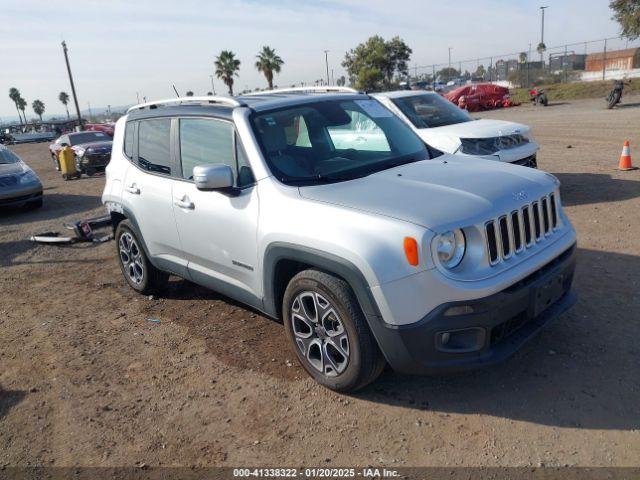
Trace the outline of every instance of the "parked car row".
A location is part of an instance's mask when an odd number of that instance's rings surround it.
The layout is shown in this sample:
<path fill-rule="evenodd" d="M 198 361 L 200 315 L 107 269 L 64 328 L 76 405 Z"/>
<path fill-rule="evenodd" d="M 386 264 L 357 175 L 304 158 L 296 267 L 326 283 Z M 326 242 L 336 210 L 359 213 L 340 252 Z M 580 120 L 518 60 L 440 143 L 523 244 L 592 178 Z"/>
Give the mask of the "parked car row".
<path fill-rule="evenodd" d="M 106 133 L 101 131 L 82 131 L 62 135 L 49 146 L 49 150 L 56 170 L 60 171 L 60 164 L 59 153 L 66 146 L 73 148 L 77 172 L 91 175 L 104 170 L 111 157 L 112 137 Z"/>
<path fill-rule="evenodd" d="M 575 265 L 576 234 L 561 205 L 558 180 L 548 173 L 508 163 L 509 150 L 534 153 L 537 149 L 525 127 L 475 121 L 419 91 L 415 99 L 396 94 L 374 96 L 343 88 L 306 88 L 262 92 L 236 97 L 186 97 L 137 105 L 117 121 L 102 200 L 113 220 L 117 258 L 126 282 L 141 295 L 162 290 L 170 273 L 213 289 L 283 322 L 292 349 L 308 374 L 324 386 L 339 391 L 353 391 L 375 380 L 387 363 L 398 372 L 421 374 L 478 368 L 504 360 L 576 300 L 571 288 Z"/>

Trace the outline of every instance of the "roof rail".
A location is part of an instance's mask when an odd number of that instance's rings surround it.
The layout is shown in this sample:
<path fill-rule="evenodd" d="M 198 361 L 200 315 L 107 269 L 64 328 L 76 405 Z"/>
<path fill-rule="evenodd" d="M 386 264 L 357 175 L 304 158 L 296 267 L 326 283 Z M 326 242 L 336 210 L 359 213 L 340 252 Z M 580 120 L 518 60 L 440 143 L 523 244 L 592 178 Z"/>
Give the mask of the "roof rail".
<path fill-rule="evenodd" d="M 311 86 L 307 87 L 297 87 L 267 90 L 248 93 L 241 96 L 255 96 L 284 93 L 304 93 L 306 92 L 311 93 L 330 93 L 334 92 L 339 93 L 362 93 L 350 87 L 330 86 Z"/>
<path fill-rule="evenodd" d="M 136 110 L 141 110 L 145 108 L 153 109 L 163 105 L 182 104 L 190 103 L 195 104 L 220 104 L 233 107 L 246 106 L 243 102 L 230 97 L 210 96 L 190 96 L 186 97 L 181 97 L 144 103 L 132 106 L 127 111 L 127 113 Z"/>

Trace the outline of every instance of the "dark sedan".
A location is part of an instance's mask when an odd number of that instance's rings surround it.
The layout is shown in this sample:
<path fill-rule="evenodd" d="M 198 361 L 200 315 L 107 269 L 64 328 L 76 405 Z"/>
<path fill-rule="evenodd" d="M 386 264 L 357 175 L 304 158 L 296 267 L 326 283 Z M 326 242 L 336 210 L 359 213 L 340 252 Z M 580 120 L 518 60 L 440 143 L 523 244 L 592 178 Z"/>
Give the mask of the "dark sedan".
<path fill-rule="evenodd" d="M 91 175 L 98 171 L 103 171 L 110 160 L 112 144 L 111 138 L 105 132 L 91 131 L 84 131 L 65 134 L 61 136 L 52 144 L 49 147 L 56 170 L 60 169 L 58 155 L 60 150 L 66 145 L 70 146 L 74 151 L 76 162 L 76 167 L 79 172 Z"/>
<path fill-rule="evenodd" d="M 43 200 L 43 186 L 36 174 L 17 155 L 7 148 L 0 145 L 0 207 L 13 206 L 22 206 L 27 205 L 35 207 L 41 207 Z"/>

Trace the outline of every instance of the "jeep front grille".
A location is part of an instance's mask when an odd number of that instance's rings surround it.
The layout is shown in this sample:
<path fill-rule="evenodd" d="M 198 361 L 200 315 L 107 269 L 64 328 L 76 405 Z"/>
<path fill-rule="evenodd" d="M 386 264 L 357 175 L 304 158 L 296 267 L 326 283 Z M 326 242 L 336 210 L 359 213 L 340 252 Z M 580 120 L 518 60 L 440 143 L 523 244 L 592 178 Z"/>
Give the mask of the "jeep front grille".
<path fill-rule="evenodd" d="M 486 223 L 484 231 L 488 257 L 491 265 L 495 265 L 524 251 L 547 238 L 558 226 L 558 213 L 555 195 L 552 193 L 520 208 Z"/>

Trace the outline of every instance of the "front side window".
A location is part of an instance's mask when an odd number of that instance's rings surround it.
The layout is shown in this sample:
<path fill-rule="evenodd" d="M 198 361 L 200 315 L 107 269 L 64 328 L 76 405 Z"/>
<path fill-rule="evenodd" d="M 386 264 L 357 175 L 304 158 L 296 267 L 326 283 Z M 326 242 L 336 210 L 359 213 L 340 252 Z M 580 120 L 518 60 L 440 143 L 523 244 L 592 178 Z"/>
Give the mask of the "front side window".
<path fill-rule="evenodd" d="M 0 164 L 13 164 L 18 163 L 21 161 L 19 157 L 14 153 L 10 150 L 5 148 L 0 148 Z"/>
<path fill-rule="evenodd" d="M 391 100 L 400 110 L 413 124 L 417 128 L 433 128 L 465 122 L 474 120 L 466 111 L 459 108 L 449 101 L 437 94 L 424 94 L 397 98 Z"/>
<path fill-rule="evenodd" d="M 234 154 L 234 144 L 233 140 L 234 130 L 230 123 L 211 119 L 180 119 L 180 154 L 182 165 L 182 172 L 183 178 L 191 180 L 193 176 L 193 168 L 198 165 L 211 164 L 224 164 L 230 166 L 234 172 L 234 180 L 236 176 L 236 164 Z"/>
<path fill-rule="evenodd" d="M 266 160 L 274 175 L 285 183 L 306 183 L 340 181 L 365 175 L 405 163 L 430 158 L 425 145 L 403 122 L 375 100 L 371 99 L 323 101 L 252 115 L 252 125 Z"/>
<path fill-rule="evenodd" d="M 143 169 L 148 171 L 167 175 L 171 175 L 170 135 L 171 129 L 171 120 L 167 118 L 144 120 L 139 121 L 138 130 L 138 165 Z"/>

